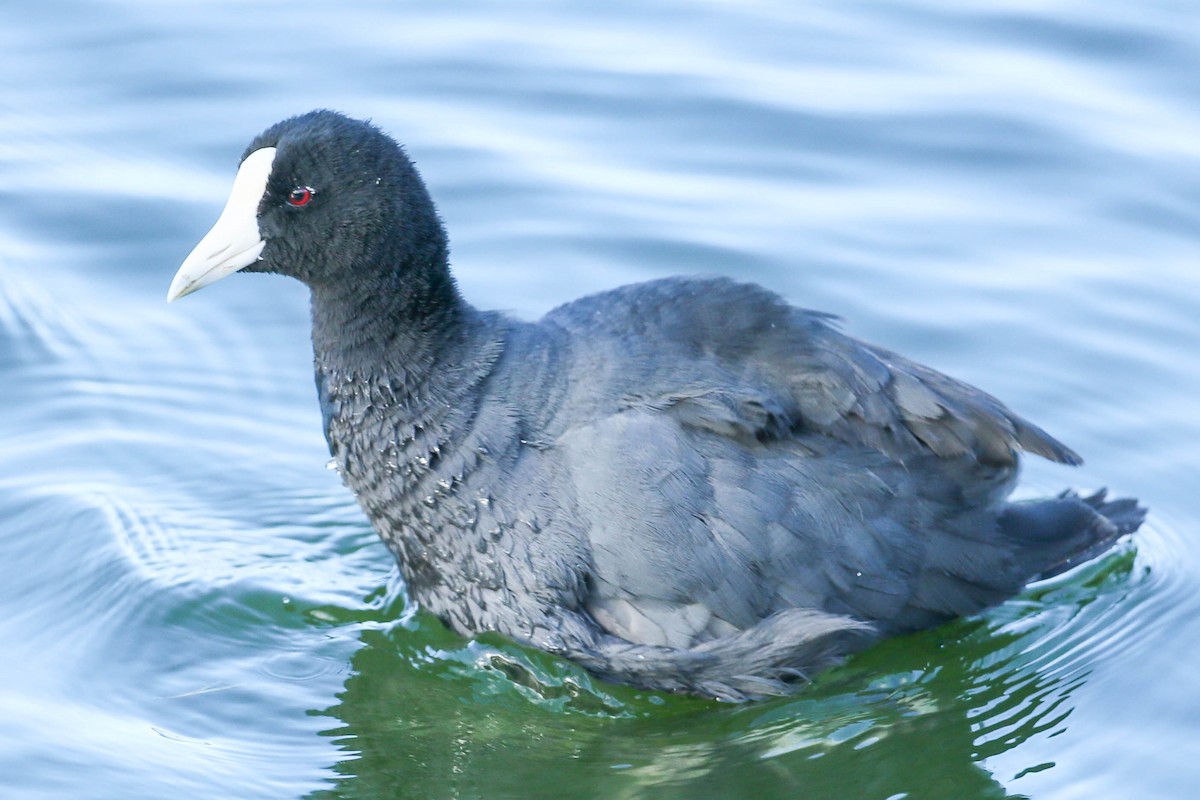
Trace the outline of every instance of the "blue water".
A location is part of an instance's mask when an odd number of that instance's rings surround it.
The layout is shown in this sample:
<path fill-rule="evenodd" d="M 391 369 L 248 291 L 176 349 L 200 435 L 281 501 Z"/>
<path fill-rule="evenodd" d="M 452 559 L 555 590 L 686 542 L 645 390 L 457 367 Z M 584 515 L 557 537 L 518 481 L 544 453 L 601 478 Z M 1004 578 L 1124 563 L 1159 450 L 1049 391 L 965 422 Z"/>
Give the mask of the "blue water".
<path fill-rule="evenodd" d="M 64 2 L 0 6 L 0 698 L 0 798 L 754 797 L 859 798 L 1189 798 L 1200 788 L 1200 563 L 1196 546 L 1200 425 L 1200 8 L 1191 2 L 932 3 L 467 3 Z M 462 290 L 475 304 L 531 317 L 586 292 L 674 273 L 721 273 L 766 284 L 797 304 L 842 314 L 847 330 L 982 386 L 1077 449 L 1088 461 L 1075 471 L 1030 459 L 1022 494 L 1104 486 L 1152 507 L 1146 527 L 1110 554 L 979 617 L 872 649 L 793 698 L 735 707 L 605 685 L 570 665 L 490 636 L 468 643 L 407 606 L 393 562 L 327 463 L 312 385 L 305 290 L 276 276 L 237 276 L 167 308 L 162 298 L 178 264 L 218 214 L 244 144 L 268 123 L 319 106 L 371 118 L 406 143 L 440 205 Z"/>

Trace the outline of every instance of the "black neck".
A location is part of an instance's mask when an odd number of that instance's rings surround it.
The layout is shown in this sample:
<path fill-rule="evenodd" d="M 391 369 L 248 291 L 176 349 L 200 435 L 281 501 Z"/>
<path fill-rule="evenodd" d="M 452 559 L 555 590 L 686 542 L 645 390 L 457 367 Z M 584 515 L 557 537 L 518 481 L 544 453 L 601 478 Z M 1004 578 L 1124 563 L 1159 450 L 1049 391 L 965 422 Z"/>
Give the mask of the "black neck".
<path fill-rule="evenodd" d="M 437 430 L 439 439 L 446 442 L 459 436 L 473 414 L 470 400 L 477 385 L 489 375 L 504 347 L 508 324 L 502 315 L 477 311 L 462 299 L 445 268 L 431 274 L 401 273 L 396 279 L 342 288 L 312 286 L 313 344 L 318 383 L 341 394 L 344 412 L 353 415 L 384 409 L 394 425 L 402 420 Z"/>
<path fill-rule="evenodd" d="M 313 345 L 318 363 L 348 371 L 389 371 L 394 366 L 409 371 L 429 361 L 437 352 L 460 338 L 472 310 L 460 296 L 446 268 L 440 265 L 415 267 L 407 265 L 395 271 L 373 275 L 358 273 L 353 281 L 311 285 Z"/>

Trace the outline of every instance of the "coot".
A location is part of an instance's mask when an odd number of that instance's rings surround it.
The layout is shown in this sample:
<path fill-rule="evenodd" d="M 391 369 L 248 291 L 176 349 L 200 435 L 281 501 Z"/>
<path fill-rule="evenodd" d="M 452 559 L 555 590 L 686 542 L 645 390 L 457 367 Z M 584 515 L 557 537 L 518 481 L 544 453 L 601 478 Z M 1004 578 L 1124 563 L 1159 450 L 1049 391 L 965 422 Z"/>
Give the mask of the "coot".
<path fill-rule="evenodd" d="M 724 279 L 674 278 L 629 286 L 568 303 L 530 324 L 465 303 L 449 271 L 447 238 L 426 188 L 400 146 L 376 127 L 327 110 L 280 121 L 255 138 L 243 155 L 227 205 L 215 225 L 185 260 L 167 294 L 170 301 L 237 271 L 281 273 L 310 287 L 316 381 L 327 441 L 342 478 L 397 558 L 412 597 L 462 635 L 492 630 L 572 659 L 601 677 L 645 687 L 734 699 L 789 691 L 811 673 L 872 642 L 978 611 L 1096 555 L 1139 526 L 1145 512 L 1135 501 L 1066 493 L 1034 502 L 1009 503 L 1022 450 L 1065 464 L 1079 464 L 1075 453 L 986 393 L 886 350 L 847 337 L 826 314 L 795 308 L 764 288 Z"/>

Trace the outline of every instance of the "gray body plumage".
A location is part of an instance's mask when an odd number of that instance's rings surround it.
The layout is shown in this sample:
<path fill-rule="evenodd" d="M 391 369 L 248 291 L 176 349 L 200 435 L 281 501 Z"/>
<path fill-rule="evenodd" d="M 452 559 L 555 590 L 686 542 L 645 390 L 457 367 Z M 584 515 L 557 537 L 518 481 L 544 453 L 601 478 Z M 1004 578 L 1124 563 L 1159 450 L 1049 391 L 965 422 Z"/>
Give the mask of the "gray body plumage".
<path fill-rule="evenodd" d="M 571 658 L 603 677 L 657 689 L 692 691 L 730 699 L 788 690 L 804 676 L 882 637 L 931 626 L 1009 598 L 1031 580 L 1055 574 L 1101 552 L 1140 523 L 1145 512 L 1133 501 L 1073 496 L 1009 504 L 1021 450 L 1073 465 L 1075 453 L 974 387 L 842 334 L 828 315 L 794 308 L 764 289 L 723 279 L 671 279 L 630 286 L 568 303 L 534 324 L 475 310 L 462 299 L 449 273 L 447 240 L 427 191 L 398 144 L 375 128 L 331 112 L 313 112 L 272 126 L 249 145 L 223 216 L 183 264 L 168 294 L 172 300 L 236 270 L 284 273 L 310 287 L 317 386 L 329 445 L 343 479 L 398 560 L 412 597 L 463 635 L 493 630 Z"/>
<path fill-rule="evenodd" d="M 839 333 L 827 315 L 795 309 L 764 289 L 717 279 L 670 279 L 600 294 L 560 307 L 533 325 L 473 311 L 448 365 L 369 376 L 342 370 L 318 347 L 318 383 L 329 442 L 343 477 L 398 558 L 413 597 L 463 635 L 493 629 L 577 660 L 604 674 L 638 684 L 732 697 L 768 692 L 882 636 L 923 628 L 1001 601 L 1081 551 L 1106 546 L 1122 531 L 1076 497 L 1044 502 L 1077 508 L 1083 540 L 1030 541 L 1002 524 L 1021 448 L 1072 464 L 1077 456 L 983 392 Z M 1029 506 L 1027 528 L 1037 527 L 1038 514 Z M 412 364 L 398 344 L 396 361 Z"/>

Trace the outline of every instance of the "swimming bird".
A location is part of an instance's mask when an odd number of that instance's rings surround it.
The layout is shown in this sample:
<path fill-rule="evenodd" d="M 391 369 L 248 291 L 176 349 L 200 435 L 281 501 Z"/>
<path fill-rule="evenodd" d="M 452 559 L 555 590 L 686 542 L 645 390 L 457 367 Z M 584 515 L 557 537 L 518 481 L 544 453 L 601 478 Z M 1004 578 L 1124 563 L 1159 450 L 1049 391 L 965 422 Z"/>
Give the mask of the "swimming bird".
<path fill-rule="evenodd" d="M 974 613 L 1095 556 L 1138 527 L 1146 512 L 1133 500 L 1065 493 L 1037 501 L 1009 502 L 1022 450 L 1070 466 L 1081 462 L 1076 453 L 975 387 L 841 332 L 834 316 L 794 307 L 764 288 L 723 278 L 673 278 L 632 285 L 566 303 L 534 323 L 475 308 L 464 299 L 450 273 L 446 234 L 422 179 L 400 145 L 374 125 L 323 109 L 284 120 L 263 131 L 244 151 L 225 209 L 179 269 L 167 294 L 171 301 L 238 271 L 277 273 L 298 279 L 310 289 L 315 378 L 326 439 L 341 477 L 397 559 L 411 597 L 463 636 L 491 630 L 573 660 L 605 680 L 734 700 L 791 691 L 817 671 L 878 640 Z"/>

